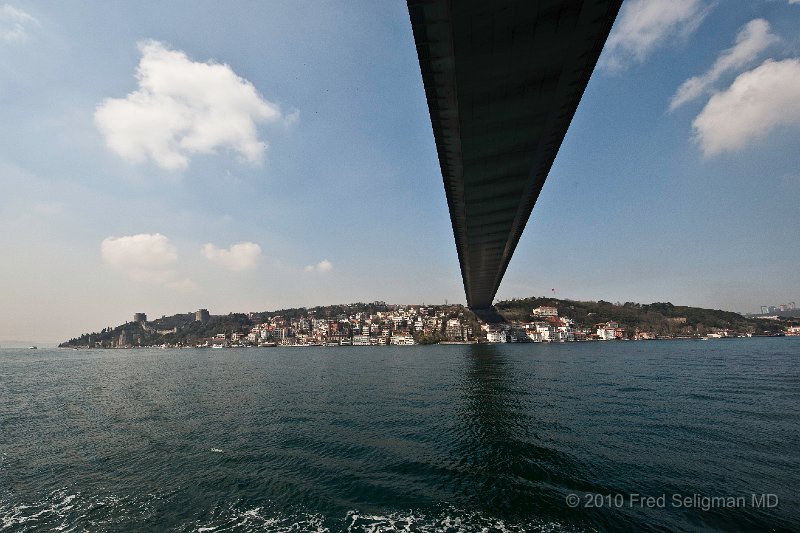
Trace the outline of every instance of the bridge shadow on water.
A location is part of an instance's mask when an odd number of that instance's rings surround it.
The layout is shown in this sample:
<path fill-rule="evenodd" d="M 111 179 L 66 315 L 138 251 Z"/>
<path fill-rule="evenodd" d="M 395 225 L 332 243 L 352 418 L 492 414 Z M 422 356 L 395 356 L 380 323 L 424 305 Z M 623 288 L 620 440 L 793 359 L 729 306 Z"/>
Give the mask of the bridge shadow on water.
<path fill-rule="evenodd" d="M 573 465 L 569 457 L 543 444 L 540 433 L 549 423 L 528 408 L 537 392 L 526 389 L 517 378 L 518 369 L 507 353 L 491 345 L 472 345 L 468 354 L 469 362 L 464 383 L 467 409 L 462 413 L 466 434 L 457 451 L 464 468 L 471 473 L 462 490 L 476 503 L 502 515 L 525 514 L 546 508 L 550 512 L 564 502 L 562 497 L 553 495 L 553 486 L 562 484 L 572 475 Z"/>
<path fill-rule="evenodd" d="M 558 368 L 551 368 L 545 360 L 535 365 L 524 364 L 505 348 L 491 345 L 471 345 L 466 354 L 468 360 L 464 382 L 464 408 L 460 414 L 465 432 L 453 452 L 459 462 L 459 469 L 464 475 L 459 481 L 457 489 L 467 501 L 488 514 L 502 516 L 529 523 L 552 523 L 581 527 L 628 527 L 632 525 L 624 517 L 604 515 L 568 507 L 565 501 L 566 494 L 601 489 L 592 479 L 592 475 L 585 460 L 585 440 L 570 437 L 575 428 L 568 428 L 557 415 L 562 398 L 550 388 L 531 385 L 557 379 Z"/>

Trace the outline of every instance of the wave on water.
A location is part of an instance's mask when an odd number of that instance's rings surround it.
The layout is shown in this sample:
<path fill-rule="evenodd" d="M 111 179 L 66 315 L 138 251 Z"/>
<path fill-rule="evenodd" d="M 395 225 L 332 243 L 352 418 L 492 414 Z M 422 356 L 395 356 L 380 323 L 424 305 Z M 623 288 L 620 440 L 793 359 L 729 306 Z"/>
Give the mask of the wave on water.
<path fill-rule="evenodd" d="M 523 533 L 528 532 L 555 533 L 575 530 L 566 528 L 559 524 L 541 521 L 515 522 L 484 515 L 479 512 L 472 512 L 451 508 L 432 515 L 424 513 L 406 512 L 396 512 L 384 515 L 361 514 L 355 511 L 349 511 L 345 520 L 347 528 L 343 531 L 352 532 L 378 533 L 411 532 L 460 533 L 474 532 L 489 533 Z"/>
<path fill-rule="evenodd" d="M 287 514 L 269 511 L 262 507 L 246 510 L 237 510 L 235 506 L 228 509 L 224 516 L 219 516 L 207 522 L 195 524 L 191 531 L 202 533 L 265 531 L 280 533 L 295 533 L 304 532 L 327 533 L 345 532 L 350 533 L 473 533 L 525 533 L 529 532 L 556 533 L 576 530 L 556 523 L 538 522 L 512 522 L 474 512 L 450 508 L 434 513 L 416 512 L 412 510 L 373 514 L 350 510 L 342 517 L 325 517 L 320 514 L 302 512 Z"/>
<path fill-rule="evenodd" d="M 34 503 L 29 505 L 21 503 L 15 504 L 0 501 L 0 522 L 3 530 L 14 528 L 23 531 L 33 528 L 41 528 L 43 524 L 52 524 L 64 517 L 74 508 L 77 494 L 68 494 L 63 491 L 56 491 L 50 495 L 47 501 Z M 64 530 L 57 527 L 53 529 Z"/>
<path fill-rule="evenodd" d="M 518 533 L 529 532 L 556 533 L 576 530 L 557 523 L 538 521 L 515 522 L 451 507 L 425 512 L 410 510 L 376 514 L 350 510 L 343 515 L 331 516 L 300 510 L 286 512 L 269 505 L 246 508 L 239 502 L 215 509 L 208 518 L 170 523 L 164 521 L 156 502 L 169 508 L 168 500 L 152 493 L 142 498 L 121 497 L 114 495 L 88 497 L 78 492 L 73 494 L 65 490 L 56 490 L 41 501 L 28 504 L 0 501 L 0 531 L 58 531 L 64 533 L 82 531 L 162 528 L 177 531 L 204 533 L 250 532 L 297 533 L 303 532 L 324 533 L 465 533 L 469 532 L 492 533 Z"/>
<path fill-rule="evenodd" d="M 71 493 L 66 490 L 55 490 L 42 500 L 29 503 L 23 503 L 8 501 L 5 496 L 0 501 L 0 531 L 26 532 L 31 531 L 56 531 L 65 532 L 106 530 L 110 528 L 135 528 L 136 524 L 153 523 L 155 518 L 154 505 L 159 496 L 152 494 L 140 499 L 124 498 L 111 494 L 91 497 L 87 497 L 79 492 Z"/>
<path fill-rule="evenodd" d="M 329 533 L 330 529 L 324 526 L 324 517 L 319 514 L 306 513 L 286 514 L 278 512 L 267 512 L 263 506 L 247 510 L 238 510 L 234 507 L 230 507 L 223 515 L 193 526 L 187 529 L 177 528 L 181 530 L 193 531 L 199 533 L 246 532 L 253 531 L 263 531 L 279 533 L 297 533 L 302 532 Z"/>

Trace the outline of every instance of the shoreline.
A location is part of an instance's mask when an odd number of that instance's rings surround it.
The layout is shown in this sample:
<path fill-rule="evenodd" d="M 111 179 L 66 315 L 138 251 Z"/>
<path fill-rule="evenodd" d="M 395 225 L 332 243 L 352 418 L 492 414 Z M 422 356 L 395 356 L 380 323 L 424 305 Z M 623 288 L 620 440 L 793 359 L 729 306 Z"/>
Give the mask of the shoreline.
<path fill-rule="evenodd" d="M 642 339 L 592 339 L 549 341 L 507 342 L 461 342 L 447 341 L 435 343 L 357 345 L 349 344 L 289 344 L 267 345 L 194 346 L 188 345 L 159 345 L 91 347 L 87 346 L 57 346 L 53 348 L 64 350 L 115 350 L 148 349 L 192 349 L 199 350 L 222 349 L 250 349 L 254 348 L 267 349 L 302 348 L 369 348 L 393 346 L 461 346 L 470 345 L 491 346 L 515 344 L 524 345 L 565 345 L 581 343 L 643 342 L 662 341 L 728 341 L 740 339 L 765 338 L 783 338 L 800 337 L 800 335 L 784 334 L 775 334 L 773 335 L 749 335 L 718 337 L 689 337 L 683 336 Z"/>

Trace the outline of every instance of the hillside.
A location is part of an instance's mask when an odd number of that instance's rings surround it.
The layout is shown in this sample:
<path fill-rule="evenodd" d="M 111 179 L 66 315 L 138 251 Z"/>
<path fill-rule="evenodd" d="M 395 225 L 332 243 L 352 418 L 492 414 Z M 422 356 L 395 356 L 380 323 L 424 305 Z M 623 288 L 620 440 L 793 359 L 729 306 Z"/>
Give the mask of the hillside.
<path fill-rule="evenodd" d="M 304 325 L 295 329 L 309 329 L 309 319 L 320 319 L 324 321 L 350 323 L 353 316 L 376 317 L 376 313 L 383 313 L 383 319 L 374 318 L 373 322 L 388 326 L 393 322 L 386 314 L 397 308 L 420 307 L 387 305 L 381 302 L 342 304 L 309 308 L 293 308 L 251 313 L 232 313 L 225 315 L 211 315 L 207 321 L 196 321 L 194 312 L 175 315 L 145 322 L 132 321 L 115 327 L 108 327 L 96 332 L 86 333 L 62 343 L 59 347 L 95 347 L 104 348 L 138 346 L 176 345 L 191 346 L 202 343 L 219 335 L 223 335 L 230 340 L 234 334 L 246 334 L 256 326 L 279 318 L 287 324 L 299 325 L 298 321 L 304 321 Z M 478 321 L 474 314 L 461 305 L 426 306 L 428 310 L 446 318 L 457 318 L 476 332 L 480 331 Z M 431 332 L 414 332 L 416 343 L 427 344 L 446 340 L 443 322 L 441 328 Z M 340 329 L 350 337 L 354 334 L 351 327 L 345 326 Z M 408 325 L 403 322 L 399 329 L 409 329 Z"/>
<path fill-rule="evenodd" d="M 509 321 L 528 321 L 533 319 L 532 309 L 541 306 L 550 306 L 558 308 L 559 316 L 570 318 L 578 324 L 585 326 L 613 321 L 629 331 L 650 331 L 658 335 L 704 335 L 716 329 L 727 329 L 741 333 L 768 334 L 782 331 L 787 323 L 780 321 L 773 321 L 747 318 L 734 312 L 685 306 L 676 306 L 669 302 L 661 303 L 642 304 L 633 302 L 615 303 L 604 301 L 579 301 L 540 297 L 531 297 L 498 302 L 495 307 L 500 314 Z"/>
<path fill-rule="evenodd" d="M 232 313 L 225 315 L 213 315 L 204 321 L 195 321 L 195 313 L 179 314 L 145 322 L 130 322 L 114 327 L 107 327 L 98 332 L 86 333 L 61 344 L 60 347 L 114 347 L 170 345 L 192 346 L 221 335 L 227 339 L 250 332 L 255 326 L 280 318 L 281 323 L 298 326 L 292 330 L 310 330 L 310 318 L 343 324 L 338 330 L 337 338 L 352 338 L 359 323 L 375 323 L 402 331 L 411 329 L 404 320 L 392 327 L 391 313 L 395 309 L 409 306 L 396 306 L 375 302 L 286 309 L 253 313 Z M 576 328 L 584 328 L 588 334 L 593 332 L 593 325 L 616 321 L 630 339 L 637 332 L 648 332 L 660 337 L 689 336 L 701 336 L 721 330 L 739 334 L 773 334 L 783 331 L 787 325 L 798 325 L 798 320 L 769 320 L 748 318 L 733 312 L 675 305 L 668 303 L 641 304 L 632 302 L 620 303 L 564 300 L 540 297 L 532 297 L 499 302 L 494 316 L 509 323 L 529 323 L 542 318 L 533 317 L 533 309 L 542 306 L 557 307 L 559 317 L 571 319 Z M 471 331 L 472 338 L 479 341 L 486 340 L 477 318 L 472 312 L 460 305 L 427 307 L 442 318 L 434 330 L 413 332 L 416 342 L 426 344 L 448 340 L 445 329 L 445 321 L 454 318 Z"/>

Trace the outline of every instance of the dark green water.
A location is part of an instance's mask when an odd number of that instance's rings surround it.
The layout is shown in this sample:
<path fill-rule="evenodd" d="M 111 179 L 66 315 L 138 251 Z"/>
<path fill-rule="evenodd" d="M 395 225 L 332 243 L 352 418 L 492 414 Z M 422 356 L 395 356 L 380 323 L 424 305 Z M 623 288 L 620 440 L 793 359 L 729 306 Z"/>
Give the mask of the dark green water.
<path fill-rule="evenodd" d="M 0 350 L 0 531 L 60 531 L 597 531 L 800 530 L 800 338 L 706 341 L 619 342 L 546 345 L 93 351 L 49 350 Z M 722 506 L 703 499 L 719 496 L 745 499 L 745 505 Z M 777 506 L 756 508 L 753 493 L 776 495 L 766 502 Z M 675 496 L 693 498 L 689 505 L 675 506 Z M 640 505 L 646 495 L 656 499 L 652 506 Z M 572 493 L 578 498 L 577 508 L 567 505 Z"/>

